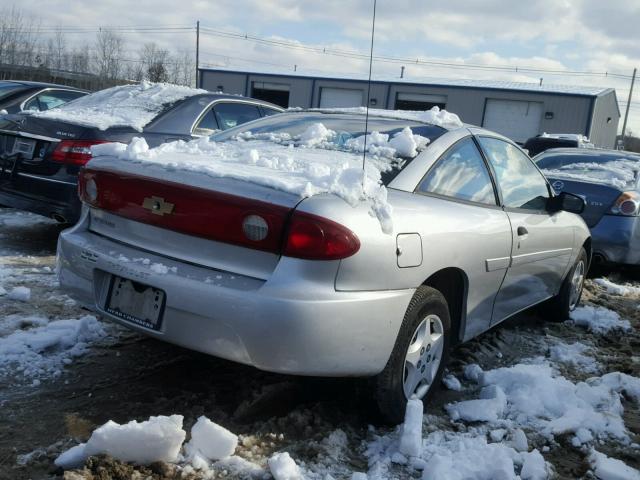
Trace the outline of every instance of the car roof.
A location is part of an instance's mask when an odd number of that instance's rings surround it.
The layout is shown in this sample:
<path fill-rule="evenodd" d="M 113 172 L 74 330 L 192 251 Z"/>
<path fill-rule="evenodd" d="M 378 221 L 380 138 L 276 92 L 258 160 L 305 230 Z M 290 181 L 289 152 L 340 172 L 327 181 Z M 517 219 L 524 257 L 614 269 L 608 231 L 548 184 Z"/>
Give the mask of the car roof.
<path fill-rule="evenodd" d="M 80 88 L 65 85 L 43 82 L 28 81 L 22 80 L 1 80 L 0 84 L 8 84 L 8 83 L 21 85 L 29 87 L 55 88 L 62 88 L 76 91 L 85 92 L 88 90 L 78 89 Z"/>
<path fill-rule="evenodd" d="M 285 110 L 280 106 L 267 101 L 262 100 L 235 94 L 228 94 L 220 92 L 211 92 L 209 93 L 203 93 L 191 96 L 187 98 L 204 98 L 208 99 L 212 101 L 222 99 L 235 100 L 239 100 L 253 102 L 283 110 Z"/>

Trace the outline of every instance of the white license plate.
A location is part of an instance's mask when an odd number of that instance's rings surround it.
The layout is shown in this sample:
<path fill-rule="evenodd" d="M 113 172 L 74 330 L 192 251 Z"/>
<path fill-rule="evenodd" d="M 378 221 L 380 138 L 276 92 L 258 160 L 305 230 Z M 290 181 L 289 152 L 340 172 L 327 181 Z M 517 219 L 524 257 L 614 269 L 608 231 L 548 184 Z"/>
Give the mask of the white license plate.
<path fill-rule="evenodd" d="M 113 275 L 105 309 L 106 312 L 129 322 L 151 329 L 156 330 L 160 329 L 165 302 L 165 293 L 161 290 L 127 279 Z"/>
<path fill-rule="evenodd" d="M 16 138 L 13 149 L 13 154 L 20 153 L 24 158 L 32 159 L 36 144 L 35 140 L 28 139 Z"/>

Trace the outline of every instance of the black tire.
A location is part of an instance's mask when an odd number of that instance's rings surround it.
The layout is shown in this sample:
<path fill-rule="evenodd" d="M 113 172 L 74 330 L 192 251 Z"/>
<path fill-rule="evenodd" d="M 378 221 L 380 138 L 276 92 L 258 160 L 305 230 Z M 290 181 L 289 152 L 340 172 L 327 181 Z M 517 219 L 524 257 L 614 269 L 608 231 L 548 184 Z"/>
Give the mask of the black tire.
<path fill-rule="evenodd" d="M 570 313 L 579 305 L 586 276 L 588 267 L 588 257 L 584 248 L 582 248 L 574 264 L 563 281 L 561 288 L 558 294 L 541 305 L 541 311 L 546 321 L 557 322 L 562 322 L 568 319 Z M 577 299 L 572 306 L 572 281 L 575 272 L 581 262 L 582 262 L 584 269 L 582 284 Z"/>
<path fill-rule="evenodd" d="M 374 378 L 374 395 L 379 412 L 383 421 L 393 424 L 401 423 L 404 419 L 407 399 L 404 389 L 405 361 L 409 347 L 419 326 L 430 315 L 436 315 L 441 323 L 444 338 L 439 366 L 422 400 L 427 403 L 439 386 L 444 369 L 448 361 L 451 342 L 451 322 L 447 303 L 443 295 L 438 291 L 430 287 L 421 286 L 416 291 L 407 309 L 391 355 L 384 370 Z"/>

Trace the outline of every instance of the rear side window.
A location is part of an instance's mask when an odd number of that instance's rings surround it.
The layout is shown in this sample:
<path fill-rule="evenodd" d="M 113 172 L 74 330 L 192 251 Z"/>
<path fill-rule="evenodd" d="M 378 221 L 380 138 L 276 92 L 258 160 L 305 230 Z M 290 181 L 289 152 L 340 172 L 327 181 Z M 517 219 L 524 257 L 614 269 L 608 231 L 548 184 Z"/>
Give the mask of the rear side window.
<path fill-rule="evenodd" d="M 512 144 L 499 139 L 488 137 L 479 137 L 479 141 L 496 174 L 497 180 L 503 199 L 504 207 L 533 210 L 542 210 L 546 208 L 549 193 L 547 182 L 528 156 Z"/>
<path fill-rule="evenodd" d="M 85 95 L 84 93 L 80 92 L 61 90 L 46 90 L 37 95 L 25 103 L 24 110 L 32 110 L 45 111 L 62 105 L 70 101 Z"/>
<path fill-rule="evenodd" d="M 418 191 L 424 193 L 431 193 L 468 201 L 476 202 L 489 205 L 496 205 L 496 199 L 491 178 L 484 161 L 474 142 L 471 138 L 466 138 L 457 143 L 442 156 L 419 185 Z"/>
<path fill-rule="evenodd" d="M 219 128 L 226 130 L 259 118 L 261 117 L 259 109 L 256 105 L 237 103 L 233 103 L 222 103 L 216 104 L 213 110 L 215 114 Z"/>
<path fill-rule="evenodd" d="M 277 110 L 269 107 L 263 106 L 262 107 L 263 115 L 266 116 L 274 115 L 279 113 L 283 113 L 279 110 Z"/>
<path fill-rule="evenodd" d="M 210 135 L 214 133 L 219 130 L 218 124 L 216 118 L 216 116 L 212 108 L 208 108 L 194 129 L 192 134 L 201 135 Z"/>

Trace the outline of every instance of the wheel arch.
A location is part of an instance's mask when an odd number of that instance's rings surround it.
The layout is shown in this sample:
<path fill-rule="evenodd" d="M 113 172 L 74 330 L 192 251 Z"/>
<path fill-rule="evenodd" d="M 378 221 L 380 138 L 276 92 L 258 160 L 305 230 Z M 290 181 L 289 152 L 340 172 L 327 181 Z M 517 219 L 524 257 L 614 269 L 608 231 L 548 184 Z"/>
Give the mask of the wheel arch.
<path fill-rule="evenodd" d="M 455 267 L 447 267 L 434 273 L 422 283 L 423 285 L 428 286 L 437 290 L 444 296 L 447 302 L 452 323 L 453 339 L 452 345 L 459 344 L 464 336 L 466 321 L 466 309 L 468 286 L 468 278 L 464 271 Z"/>

